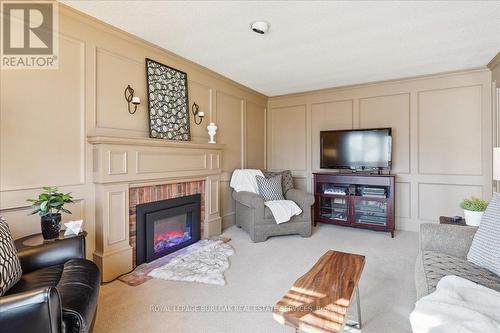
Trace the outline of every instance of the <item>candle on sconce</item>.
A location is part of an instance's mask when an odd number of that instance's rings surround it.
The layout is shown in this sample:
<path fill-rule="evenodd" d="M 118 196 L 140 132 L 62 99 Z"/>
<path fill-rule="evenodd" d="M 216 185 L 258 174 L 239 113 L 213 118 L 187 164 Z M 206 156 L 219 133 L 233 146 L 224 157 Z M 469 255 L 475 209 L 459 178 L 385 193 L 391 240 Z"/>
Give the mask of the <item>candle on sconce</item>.
<path fill-rule="evenodd" d="M 197 103 L 193 103 L 192 108 L 191 106 L 193 117 L 194 115 L 194 122 L 196 125 L 200 125 L 202 122 L 205 115 L 204 112 L 199 110 L 199 107 Z"/>
<path fill-rule="evenodd" d="M 134 89 L 129 85 L 125 88 L 124 95 L 125 99 L 127 103 L 128 111 L 131 114 L 135 114 L 136 110 L 137 112 L 137 107 L 141 102 L 140 103 L 140 98 L 138 96 L 134 96 Z M 133 109 L 131 108 L 131 104 L 133 105 Z"/>

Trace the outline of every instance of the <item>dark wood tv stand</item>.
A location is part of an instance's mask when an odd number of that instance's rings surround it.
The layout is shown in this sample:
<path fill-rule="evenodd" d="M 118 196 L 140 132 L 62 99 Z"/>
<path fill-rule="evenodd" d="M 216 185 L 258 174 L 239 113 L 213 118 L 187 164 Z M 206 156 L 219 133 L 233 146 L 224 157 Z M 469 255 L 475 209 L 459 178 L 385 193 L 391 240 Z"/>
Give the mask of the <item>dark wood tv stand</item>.
<path fill-rule="evenodd" d="M 314 226 L 319 222 L 366 229 L 389 232 L 394 238 L 395 222 L 395 175 L 383 175 L 364 173 L 314 173 L 314 193 L 315 197 L 314 212 Z"/>

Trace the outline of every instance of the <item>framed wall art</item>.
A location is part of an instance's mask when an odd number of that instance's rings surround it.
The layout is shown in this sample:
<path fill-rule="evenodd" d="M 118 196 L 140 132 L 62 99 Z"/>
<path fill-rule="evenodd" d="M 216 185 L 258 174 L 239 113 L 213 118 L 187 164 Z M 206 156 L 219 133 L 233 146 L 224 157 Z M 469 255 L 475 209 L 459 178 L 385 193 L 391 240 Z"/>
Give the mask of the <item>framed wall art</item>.
<path fill-rule="evenodd" d="M 190 131 L 187 74 L 184 72 L 160 63 L 146 57 L 146 65 L 147 87 L 150 137 L 162 139 L 187 141 L 191 140 Z"/>

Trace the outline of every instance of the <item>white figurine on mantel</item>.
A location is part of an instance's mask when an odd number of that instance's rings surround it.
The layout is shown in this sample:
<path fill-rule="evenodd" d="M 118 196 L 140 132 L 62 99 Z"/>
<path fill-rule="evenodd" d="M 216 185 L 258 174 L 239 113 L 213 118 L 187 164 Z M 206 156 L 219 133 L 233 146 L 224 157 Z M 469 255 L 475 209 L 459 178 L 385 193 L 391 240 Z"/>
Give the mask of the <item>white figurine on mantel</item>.
<path fill-rule="evenodd" d="M 207 143 L 211 143 L 215 144 L 216 142 L 214 138 L 216 134 L 216 131 L 218 127 L 212 122 L 211 121 L 207 127 L 208 133 L 210 137 L 210 141 Z"/>

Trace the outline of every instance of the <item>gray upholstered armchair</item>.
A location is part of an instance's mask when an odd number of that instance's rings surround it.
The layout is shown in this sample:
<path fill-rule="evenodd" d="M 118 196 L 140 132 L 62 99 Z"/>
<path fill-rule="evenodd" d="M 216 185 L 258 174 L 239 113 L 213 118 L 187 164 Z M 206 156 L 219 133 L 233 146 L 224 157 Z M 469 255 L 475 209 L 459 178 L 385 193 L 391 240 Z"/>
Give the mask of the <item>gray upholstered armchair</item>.
<path fill-rule="evenodd" d="M 262 242 L 271 236 L 294 234 L 299 234 L 303 237 L 309 237 L 312 231 L 311 214 L 311 207 L 314 203 L 314 196 L 304 191 L 296 189 L 288 189 L 285 194 L 285 199 L 294 201 L 302 209 L 302 214 L 295 216 L 288 222 L 277 224 L 269 208 L 265 206 L 263 198 L 259 195 L 254 193 L 243 191 L 237 192 L 233 191 L 232 195 L 236 203 L 236 215 L 235 220 L 238 227 L 242 228 L 250 234 L 250 238 L 255 242 Z"/>

